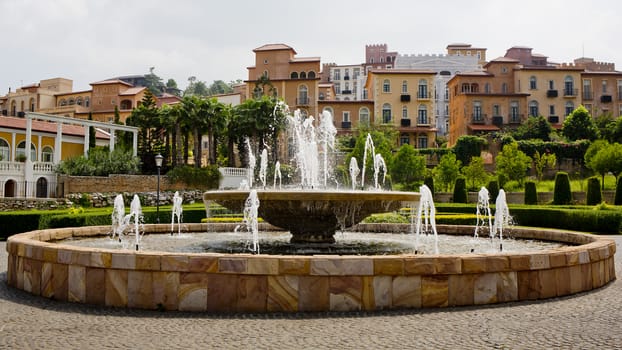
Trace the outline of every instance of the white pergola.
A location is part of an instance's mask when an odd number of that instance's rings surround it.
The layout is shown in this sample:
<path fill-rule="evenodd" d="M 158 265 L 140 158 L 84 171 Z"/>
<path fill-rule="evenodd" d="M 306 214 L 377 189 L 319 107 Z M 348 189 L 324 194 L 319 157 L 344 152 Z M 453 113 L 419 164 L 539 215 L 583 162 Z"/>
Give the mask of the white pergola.
<path fill-rule="evenodd" d="M 57 134 L 55 139 L 54 162 L 59 163 L 61 159 L 62 142 L 63 136 L 62 129 L 64 124 L 79 125 L 84 127 L 84 155 L 87 156 L 89 149 L 90 128 L 95 127 L 101 129 L 108 129 L 110 135 L 109 144 L 110 152 L 114 151 L 115 141 L 115 131 L 121 131 L 132 132 L 132 136 L 133 156 L 137 156 L 138 128 L 134 127 L 110 123 L 59 116 L 52 115 L 34 112 L 25 112 L 26 126 L 26 140 L 31 140 L 32 134 L 32 120 L 42 120 L 55 122 L 57 126 Z M 26 151 L 25 154 L 27 158 L 26 161 L 30 161 L 30 152 Z M 29 146 L 25 147 L 28 151 Z"/>

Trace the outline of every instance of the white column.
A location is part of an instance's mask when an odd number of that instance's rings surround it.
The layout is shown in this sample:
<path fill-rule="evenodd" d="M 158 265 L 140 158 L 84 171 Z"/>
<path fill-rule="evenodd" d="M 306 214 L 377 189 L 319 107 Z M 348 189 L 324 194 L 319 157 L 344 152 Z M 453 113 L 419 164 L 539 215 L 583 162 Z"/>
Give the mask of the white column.
<path fill-rule="evenodd" d="M 34 180 L 33 161 L 30 154 L 31 152 L 32 125 L 32 118 L 26 118 L 26 131 L 25 150 L 26 160 L 24 166 L 24 177 L 26 189 L 25 194 L 26 197 L 33 197 L 33 192 L 34 186 L 31 184 Z"/>
<path fill-rule="evenodd" d="M 114 151 L 115 143 L 116 140 L 115 139 L 116 137 L 114 128 L 110 128 L 109 131 L 110 135 L 109 144 L 109 148 L 110 152 Z"/>
<path fill-rule="evenodd" d="M 90 127 L 87 123 L 85 126 L 84 124 L 84 156 L 88 158 L 89 145 L 90 141 Z"/>
<path fill-rule="evenodd" d="M 39 162 L 43 161 L 42 160 L 42 136 L 40 135 L 38 135 L 38 140 L 37 153 L 37 157 L 36 161 Z"/>
<path fill-rule="evenodd" d="M 11 161 L 15 162 L 16 160 L 15 158 L 16 154 L 16 150 L 17 146 L 16 141 L 16 135 L 14 132 L 10 135 L 12 136 L 11 147 L 11 153 L 10 158 L 11 156 Z"/>
<path fill-rule="evenodd" d="M 54 157 L 53 161 L 55 164 L 59 164 L 61 160 L 62 152 L 62 125 L 64 125 L 60 122 L 57 122 L 57 134 L 55 140 L 55 144 Z"/>
<path fill-rule="evenodd" d="M 32 160 L 30 156 L 31 143 L 32 133 L 32 119 L 30 118 L 26 118 L 26 131 L 25 150 L 26 160 L 28 163 L 29 159 L 31 162 Z"/>
<path fill-rule="evenodd" d="M 137 131 L 133 131 L 133 156 L 136 157 L 137 155 L 138 142 L 138 138 Z"/>

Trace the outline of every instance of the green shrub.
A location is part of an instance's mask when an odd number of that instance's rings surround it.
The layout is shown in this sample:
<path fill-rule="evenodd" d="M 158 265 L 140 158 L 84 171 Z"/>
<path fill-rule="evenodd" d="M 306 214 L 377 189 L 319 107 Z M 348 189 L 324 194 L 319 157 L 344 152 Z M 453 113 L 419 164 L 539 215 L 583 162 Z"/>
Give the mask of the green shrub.
<path fill-rule="evenodd" d="M 532 205 L 536 205 L 537 203 L 537 196 L 536 183 L 533 181 L 526 181 L 525 184 L 524 200 L 525 204 Z"/>
<path fill-rule="evenodd" d="M 363 223 L 409 223 L 408 218 L 394 212 L 390 212 L 392 213 L 373 214 L 363 220 Z"/>
<path fill-rule="evenodd" d="M 554 205 L 561 205 L 570 204 L 572 200 L 572 196 L 570 188 L 570 183 L 568 173 L 564 172 L 558 172 L 555 177 L 554 195 L 553 202 Z"/>
<path fill-rule="evenodd" d="M 218 187 L 221 175 L 216 164 L 201 168 L 195 168 L 191 166 L 179 166 L 174 168 L 167 172 L 166 176 L 168 177 L 169 181 L 173 183 L 180 182 L 197 189 L 213 189 Z"/>
<path fill-rule="evenodd" d="M 619 234 L 622 227 L 622 212 L 617 210 L 570 209 L 538 207 L 510 207 L 510 213 L 513 218 L 516 225 L 527 226 L 555 228 L 606 234 Z"/>
<path fill-rule="evenodd" d="M 596 205 L 602 203 L 602 195 L 600 183 L 599 179 L 596 177 L 590 177 L 587 182 L 586 205 Z"/>
<path fill-rule="evenodd" d="M 455 182 L 454 190 L 453 195 L 453 202 L 456 203 L 467 203 L 467 198 L 466 179 L 463 177 L 458 177 Z"/>
<path fill-rule="evenodd" d="M 487 191 L 488 190 L 491 202 L 495 202 L 499 192 L 499 182 L 496 180 L 492 180 L 488 183 L 487 187 Z"/>
<path fill-rule="evenodd" d="M 622 176 L 618 177 L 616 184 L 615 196 L 614 201 L 614 205 L 622 205 Z"/>
<path fill-rule="evenodd" d="M 12 212 L 2 213 L 0 216 L 0 233 L 0 240 L 4 240 L 14 234 L 31 231 L 38 229 L 39 218 L 42 212 L 36 211 L 30 212 Z"/>

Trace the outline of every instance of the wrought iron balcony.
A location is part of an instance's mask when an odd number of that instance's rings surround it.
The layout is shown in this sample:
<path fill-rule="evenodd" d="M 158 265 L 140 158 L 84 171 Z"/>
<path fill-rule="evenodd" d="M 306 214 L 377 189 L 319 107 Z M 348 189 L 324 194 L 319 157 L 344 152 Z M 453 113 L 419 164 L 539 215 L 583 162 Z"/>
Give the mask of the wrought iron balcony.
<path fill-rule="evenodd" d="M 351 122 L 349 121 L 342 121 L 341 124 L 341 128 L 344 129 L 350 129 L 351 127 Z"/>
<path fill-rule="evenodd" d="M 549 115 L 548 120 L 551 124 L 558 124 L 559 122 L 559 116 L 550 116 Z"/>
<path fill-rule="evenodd" d="M 503 125 L 503 116 L 493 116 L 492 119 L 492 123 L 495 125 L 499 126 Z"/>
<path fill-rule="evenodd" d="M 558 90 L 549 89 L 551 90 L 547 90 L 547 97 L 551 98 L 558 97 Z"/>
<path fill-rule="evenodd" d="M 593 99 L 593 95 L 592 91 L 586 90 L 584 90 L 582 95 L 584 100 L 591 100 Z"/>
<path fill-rule="evenodd" d="M 576 97 L 578 94 L 578 89 L 566 88 L 564 90 L 564 97 Z"/>
<path fill-rule="evenodd" d="M 309 105 L 309 99 L 308 97 L 304 97 L 302 98 L 298 98 L 296 99 L 296 103 L 297 105 L 301 105 L 305 106 Z"/>
<path fill-rule="evenodd" d="M 601 103 L 611 103 L 612 101 L 612 96 L 610 95 L 602 95 L 600 98 Z"/>
<path fill-rule="evenodd" d="M 411 120 L 409 119 L 401 119 L 401 121 L 400 125 L 403 127 L 410 127 L 411 125 Z"/>
<path fill-rule="evenodd" d="M 410 102 L 411 98 L 410 94 L 402 94 L 400 97 L 400 101 L 403 102 Z"/>

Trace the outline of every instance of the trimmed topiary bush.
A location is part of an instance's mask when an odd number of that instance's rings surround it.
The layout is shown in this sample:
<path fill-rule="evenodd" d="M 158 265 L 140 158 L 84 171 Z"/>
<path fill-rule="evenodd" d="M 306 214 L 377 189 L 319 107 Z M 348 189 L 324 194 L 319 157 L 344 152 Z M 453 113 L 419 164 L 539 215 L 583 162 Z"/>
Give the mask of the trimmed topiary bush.
<path fill-rule="evenodd" d="M 600 184 L 600 180 L 596 177 L 590 177 L 587 182 L 586 205 L 596 205 L 602 203 L 602 194 Z"/>
<path fill-rule="evenodd" d="M 622 205 L 622 176 L 619 176 L 617 180 L 615 194 L 614 201 L 614 205 Z"/>
<path fill-rule="evenodd" d="M 458 177 L 456 180 L 454 188 L 453 197 L 453 202 L 456 203 L 467 203 L 467 198 L 466 179 L 463 177 Z"/>
<path fill-rule="evenodd" d="M 493 180 L 489 182 L 486 188 L 489 191 L 490 201 L 494 203 L 495 202 L 499 192 L 499 185 L 498 181 L 494 180 Z"/>
<path fill-rule="evenodd" d="M 572 200 L 572 196 L 570 187 L 570 183 L 568 173 L 564 172 L 558 172 L 555 177 L 554 195 L 553 202 L 554 205 L 563 205 L 570 204 Z"/>
<path fill-rule="evenodd" d="M 536 205 L 538 200 L 537 196 L 536 183 L 533 181 L 526 181 L 525 184 L 524 200 L 525 204 L 532 205 Z"/>

